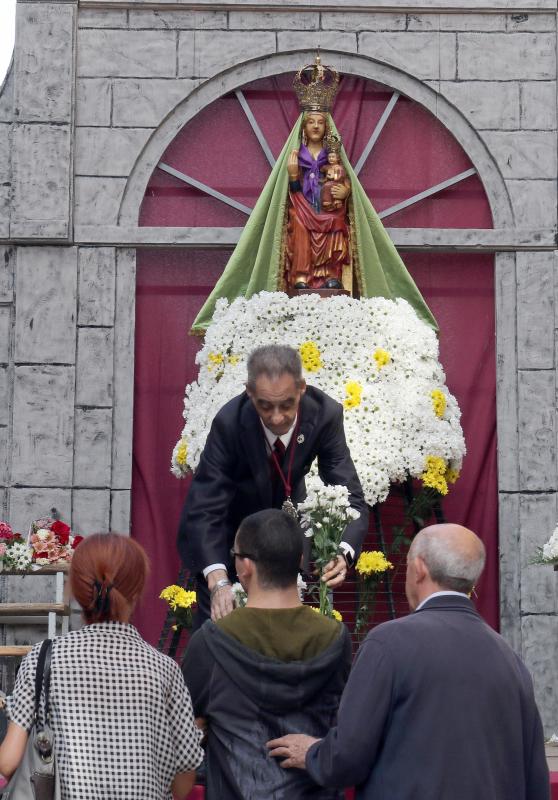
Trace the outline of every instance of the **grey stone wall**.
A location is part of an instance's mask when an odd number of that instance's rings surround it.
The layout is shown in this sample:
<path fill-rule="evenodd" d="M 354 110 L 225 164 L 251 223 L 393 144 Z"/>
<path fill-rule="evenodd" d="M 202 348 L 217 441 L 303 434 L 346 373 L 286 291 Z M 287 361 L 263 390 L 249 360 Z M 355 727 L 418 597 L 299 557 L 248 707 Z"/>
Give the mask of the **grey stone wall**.
<path fill-rule="evenodd" d="M 137 211 L 153 164 L 188 117 L 219 95 L 267 73 L 291 69 L 317 43 L 344 69 L 384 82 L 420 101 L 454 133 L 477 167 L 492 203 L 495 231 L 393 230 L 398 246 L 495 251 L 496 272 L 501 601 L 502 630 L 531 666 L 547 732 L 558 731 L 557 574 L 528 564 L 534 548 L 546 540 L 557 521 L 556 412 L 556 232 L 557 227 L 556 0 L 452 0 L 323 1 L 319 13 L 304 0 L 262 3 L 161 2 L 93 0 L 18 2 L 16 51 L 13 70 L 0 95 L 0 514 L 20 527 L 53 504 L 82 533 L 109 527 L 128 531 L 132 443 L 135 250 L 129 246 L 162 242 L 170 246 L 233 241 L 238 232 L 182 229 L 137 229 Z"/>

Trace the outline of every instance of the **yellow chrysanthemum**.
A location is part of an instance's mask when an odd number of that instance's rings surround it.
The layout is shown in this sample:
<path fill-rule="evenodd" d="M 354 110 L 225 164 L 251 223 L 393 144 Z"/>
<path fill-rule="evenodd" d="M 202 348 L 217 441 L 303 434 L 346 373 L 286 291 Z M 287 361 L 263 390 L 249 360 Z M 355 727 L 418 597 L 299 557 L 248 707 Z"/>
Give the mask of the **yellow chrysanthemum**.
<path fill-rule="evenodd" d="M 376 363 L 379 370 L 391 362 L 391 356 L 389 352 L 381 348 L 377 348 L 373 355 L 374 359 Z"/>
<path fill-rule="evenodd" d="M 211 370 L 215 367 L 222 367 L 224 360 L 223 354 L 219 353 L 210 352 L 208 356 L 208 369 Z"/>
<path fill-rule="evenodd" d="M 310 340 L 305 342 L 299 347 L 299 351 L 303 368 L 309 372 L 317 372 L 323 365 L 320 351 L 316 343 Z"/>
<path fill-rule="evenodd" d="M 445 475 L 447 466 L 443 458 L 429 455 L 426 459 L 426 466 L 425 471 L 421 474 L 421 479 L 425 487 L 433 488 L 442 495 L 448 494 L 448 487 Z"/>
<path fill-rule="evenodd" d="M 176 458 L 176 462 L 180 467 L 185 468 L 187 464 L 187 459 L 188 449 L 186 440 L 181 439 L 177 449 Z"/>
<path fill-rule="evenodd" d="M 360 405 L 362 397 L 362 388 L 361 384 L 355 381 L 350 381 L 345 384 L 345 389 L 347 396 L 343 402 L 344 409 L 349 409 L 357 407 Z"/>
<path fill-rule="evenodd" d="M 171 610 L 176 611 L 177 608 L 182 609 L 187 609 L 196 604 L 197 597 L 196 592 L 187 590 L 177 585 L 170 585 L 163 590 L 160 595 L 160 599 L 166 600 Z"/>
<path fill-rule="evenodd" d="M 342 622 L 342 615 L 336 609 L 332 609 L 332 617 L 336 620 L 340 622 Z M 321 613 L 319 607 L 312 606 L 308 606 L 310 609 L 317 613 Z"/>
<path fill-rule="evenodd" d="M 363 551 L 359 557 L 355 568 L 358 573 L 363 576 L 369 576 L 373 574 L 379 574 L 393 568 L 393 564 L 389 561 L 381 551 Z"/>
<path fill-rule="evenodd" d="M 234 366 L 238 364 L 240 360 L 240 356 L 232 354 L 228 358 L 228 363 Z"/>
<path fill-rule="evenodd" d="M 445 473 L 445 479 L 447 483 L 454 484 L 456 483 L 460 476 L 460 472 L 459 470 L 448 467 Z"/>
<path fill-rule="evenodd" d="M 433 408 L 435 413 L 439 418 L 443 418 L 446 408 L 447 402 L 445 394 L 439 389 L 434 389 L 431 393 Z"/>

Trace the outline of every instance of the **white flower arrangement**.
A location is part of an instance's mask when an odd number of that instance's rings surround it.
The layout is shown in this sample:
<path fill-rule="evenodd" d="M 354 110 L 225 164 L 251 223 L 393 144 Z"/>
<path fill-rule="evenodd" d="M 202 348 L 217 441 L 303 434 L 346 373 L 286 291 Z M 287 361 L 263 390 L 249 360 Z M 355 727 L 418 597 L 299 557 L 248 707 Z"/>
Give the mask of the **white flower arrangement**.
<path fill-rule="evenodd" d="M 531 563 L 536 564 L 546 564 L 558 566 L 558 525 L 557 525 L 547 542 L 542 547 L 538 547 L 536 556 Z"/>
<path fill-rule="evenodd" d="M 344 425 L 348 445 L 362 484 L 366 502 L 372 505 L 387 498 L 391 482 L 402 482 L 407 476 L 422 477 L 429 469 L 427 459 L 435 459 L 438 466 L 437 481 L 444 483 L 443 470 L 447 467 L 454 479 L 460 468 L 465 449 L 458 404 L 445 385 L 445 375 L 438 359 L 438 342 L 435 332 L 419 319 L 407 301 L 376 298 L 357 300 L 343 295 L 324 299 L 312 294 L 290 298 L 284 293 L 261 292 L 249 299 L 238 298 L 230 304 L 224 299 L 218 301 L 213 320 L 207 331 L 204 345 L 198 354 L 199 377 L 186 388 L 183 433 L 173 451 L 171 470 L 178 477 L 184 477 L 197 466 L 214 416 L 221 407 L 244 389 L 247 356 L 256 346 L 274 343 L 291 345 L 301 352 L 306 380 L 345 406 Z"/>
<path fill-rule="evenodd" d="M 8 569 L 18 570 L 22 571 L 30 568 L 32 559 L 32 551 L 25 542 L 14 542 L 9 548 L 4 556 L 4 566 Z"/>

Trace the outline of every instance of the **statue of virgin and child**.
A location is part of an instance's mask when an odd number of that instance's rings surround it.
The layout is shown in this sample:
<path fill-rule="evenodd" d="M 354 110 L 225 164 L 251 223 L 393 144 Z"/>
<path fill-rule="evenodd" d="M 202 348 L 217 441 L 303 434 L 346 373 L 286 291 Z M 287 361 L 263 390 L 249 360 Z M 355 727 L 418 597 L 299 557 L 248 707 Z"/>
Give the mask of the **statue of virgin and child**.
<path fill-rule="evenodd" d="M 319 54 L 313 63 L 302 68 L 296 74 L 293 84 L 302 111 L 266 183 L 224 271 L 194 322 L 191 332 L 203 335 L 211 320 L 217 299 L 224 297 L 230 302 L 239 296 L 249 297 L 260 291 L 285 291 L 291 294 L 310 291 L 337 290 L 358 297 L 406 298 L 423 320 L 436 329 L 436 322 L 388 235 L 348 160 L 330 111 L 341 79 L 335 70 L 322 64 Z"/>

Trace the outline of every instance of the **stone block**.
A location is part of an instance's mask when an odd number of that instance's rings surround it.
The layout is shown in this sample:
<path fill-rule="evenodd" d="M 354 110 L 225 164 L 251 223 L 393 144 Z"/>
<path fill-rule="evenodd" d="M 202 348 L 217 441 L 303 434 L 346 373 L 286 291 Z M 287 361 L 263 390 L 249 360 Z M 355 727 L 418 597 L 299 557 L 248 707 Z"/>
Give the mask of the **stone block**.
<path fill-rule="evenodd" d="M 519 488 L 518 441 L 517 346 L 517 328 L 516 323 L 517 289 L 515 255 L 511 253 L 498 253 L 495 257 L 496 340 L 496 369 L 497 387 L 496 392 L 497 412 L 498 458 L 498 485 L 500 492 L 517 492 Z M 501 504 L 507 496 L 501 495 Z"/>
<path fill-rule="evenodd" d="M 100 406 L 107 407 L 112 405 L 113 389 L 113 333 L 112 328 L 78 328 L 78 337 L 76 395 L 76 405 L 90 407 Z"/>
<path fill-rule="evenodd" d="M 20 247 L 18 251 L 16 281 L 17 299 L 15 329 L 15 363 L 48 363 L 75 364 L 75 343 L 77 284 L 77 249 L 51 246 L 37 247 Z"/>
<path fill-rule="evenodd" d="M 115 248 L 103 247 L 98 248 L 80 248 L 78 252 L 79 279 L 78 290 L 78 324 L 82 326 L 111 326 L 114 322 L 115 262 Z"/>
<path fill-rule="evenodd" d="M 15 124 L 13 132 L 13 200 L 11 226 L 11 235 L 15 238 L 26 238 L 50 236 L 66 239 L 69 231 L 69 216 L 71 148 L 70 127 L 65 125 Z"/>
<path fill-rule="evenodd" d="M 123 193 L 126 183 L 126 178 L 76 177 L 74 185 L 75 196 L 74 219 L 76 225 L 116 225 L 118 221 L 118 214 Z"/>
<path fill-rule="evenodd" d="M 54 3 L 33 3 L 29 5 L 18 3 L 16 15 L 15 86 L 14 107 L 15 117 L 24 122 L 71 122 L 72 114 L 73 68 L 73 49 L 75 5 Z"/>
<path fill-rule="evenodd" d="M 78 77 L 174 77 L 176 73 L 176 36 L 173 31 L 113 30 L 102 30 L 80 29 L 78 33 L 77 68 Z"/>
<path fill-rule="evenodd" d="M 533 679 L 535 693 L 535 697 L 542 720 L 545 737 L 549 737 L 558 730 L 558 617 L 550 615 L 530 615 L 522 618 L 521 622 L 522 630 L 523 648 L 522 655 Z M 551 573 L 556 581 L 558 573 Z"/>
<path fill-rule="evenodd" d="M 556 70 L 556 43 L 554 35 L 546 33 L 518 33 L 510 34 L 488 33 L 458 33 L 458 56 L 457 75 L 460 80 L 546 80 L 555 78 Z"/>
<path fill-rule="evenodd" d="M 207 29 L 227 29 L 227 13 L 222 11 L 194 11 L 187 9 L 176 10 L 162 9 L 152 10 L 145 9 L 141 10 L 129 10 L 129 27 L 140 29 L 156 29 L 160 28 L 172 30 L 188 29 L 192 30 Z M 261 16 L 261 11 L 257 16 Z"/>
<path fill-rule="evenodd" d="M 76 175 L 97 176 L 128 176 L 136 160 L 150 135 L 150 131 L 143 128 L 113 128 L 81 127 L 76 129 L 75 152 L 74 162 Z"/>
<path fill-rule="evenodd" d="M 92 487 L 105 488 L 110 486 L 111 472 L 112 410 L 104 408 L 81 409 L 76 409 L 75 426 L 74 485 L 80 487 Z"/>
<path fill-rule="evenodd" d="M 464 82 L 441 81 L 437 89 L 445 97 L 460 111 L 464 114 L 476 129 L 516 129 L 520 127 L 520 85 L 516 82 L 462 81 Z"/>
<path fill-rule="evenodd" d="M 549 228 L 556 231 L 557 223 L 557 189 L 555 180 L 507 180 L 506 184 L 512 203 L 516 222 L 519 227 L 538 229 Z"/>
<path fill-rule="evenodd" d="M 9 521 L 14 530 L 26 535 L 29 529 L 31 522 L 42 517 L 51 515 L 52 509 L 56 509 L 62 520 L 68 524 L 72 523 L 71 506 L 71 490 L 63 488 L 37 488 L 29 487 L 21 488 L 13 487 L 8 491 L 9 507 Z"/>
<path fill-rule="evenodd" d="M 8 69 L 4 82 L 0 84 L 0 122 L 12 122 L 13 120 L 14 77 L 13 60 Z"/>
<path fill-rule="evenodd" d="M 556 159 L 556 133 L 549 131 L 487 131 L 482 133 L 483 138 L 498 164 L 504 178 L 518 179 L 525 178 L 556 178 L 557 164 Z"/>
<path fill-rule="evenodd" d="M 229 29 L 266 30 L 288 30 L 292 31 L 315 30 L 320 29 L 320 16 L 318 12 L 299 12 L 294 10 L 286 12 L 260 11 L 256 14 L 252 11 L 229 11 Z"/>
<path fill-rule="evenodd" d="M 113 491 L 111 494 L 111 509 L 110 530 L 116 532 L 124 534 L 130 534 L 130 491 Z"/>
<path fill-rule="evenodd" d="M 154 79 L 132 80 L 114 80 L 113 87 L 113 125 L 134 127 L 138 126 L 153 127 L 158 126 L 165 116 L 181 101 L 187 97 L 200 82 L 190 79 Z"/>
<path fill-rule="evenodd" d="M 86 78 L 78 80 L 76 84 L 76 126 L 111 126 L 111 81 L 107 79 Z"/>
<path fill-rule="evenodd" d="M 78 28 L 92 28 L 96 29 L 103 28 L 126 28 L 128 25 L 127 14 L 127 10 L 111 9 L 101 9 L 97 10 L 93 9 L 80 9 L 78 15 Z"/>
<path fill-rule="evenodd" d="M 517 348 L 519 369 L 552 369 L 554 365 L 554 348 L 553 333 L 555 321 L 554 304 L 554 293 L 556 262 L 555 252 L 519 252 L 517 256 Z"/>
<path fill-rule="evenodd" d="M 521 128 L 526 129 L 549 130 L 555 130 L 557 125 L 556 100 L 556 83 L 552 81 L 533 81 L 521 83 Z"/>
<path fill-rule="evenodd" d="M 374 13 L 368 12 L 322 11 L 321 18 L 321 26 L 323 30 L 348 31 L 352 32 L 369 31 L 404 31 L 406 27 L 406 13 L 379 12 Z"/>
<path fill-rule="evenodd" d="M 327 31 L 320 31 L 319 36 L 321 45 L 324 49 L 341 51 L 355 53 L 357 52 L 357 37 L 356 33 L 347 31 L 343 32 Z M 277 48 L 279 52 L 291 49 L 303 49 L 308 47 L 308 33 L 294 29 L 288 32 L 282 31 L 277 34 Z M 313 61 L 310 57 L 309 61 Z"/>
<path fill-rule="evenodd" d="M 74 367 L 58 366 L 22 366 L 15 369 L 13 417 L 12 470 L 12 484 L 37 485 L 48 487 L 70 486 L 72 478 L 74 425 L 74 396 L 75 374 Z"/>
<path fill-rule="evenodd" d="M 178 62 L 178 77 L 201 76 L 205 77 L 213 75 L 227 68 L 235 66 L 249 59 L 253 59 L 276 52 L 276 34 L 272 32 L 266 32 L 260 31 L 251 33 L 249 37 L 243 31 L 196 31 L 196 33 L 184 31 L 179 33 Z"/>
<path fill-rule="evenodd" d="M 520 594 L 520 577 L 521 573 L 519 515 L 519 495 L 514 493 L 500 493 L 499 498 L 499 574 L 500 596 L 500 629 L 502 634 L 508 642 L 518 653 L 521 649 Z"/>
<path fill-rule="evenodd" d="M 556 14 L 549 14 L 521 13 L 519 14 L 511 14 L 507 15 L 507 30 L 510 32 L 527 32 L 556 31 Z"/>
<path fill-rule="evenodd" d="M 10 359 L 11 349 L 12 308 L 11 306 L 0 306 L 0 364 L 8 364 Z"/>
<path fill-rule="evenodd" d="M 12 175 L 11 154 L 12 126 L 7 123 L 0 123 L 0 236 L 8 238 L 9 234 L 11 189 L 11 176 Z"/>
<path fill-rule="evenodd" d="M 486 13 L 471 13 L 465 14 L 455 13 L 447 14 L 442 12 L 439 16 L 439 29 L 443 31 L 463 31 L 467 32 L 474 31 L 484 32 L 495 31 L 504 31 L 506 28 L 506 18 L 504 14 Z"/>
<path fill-rule="evenodd" d="M 556 491 L 557 486 L 556 465 L 555 380 L 554 370 L 520 370 L 518 374 L 519 457 L 519 469 L 520 489 L 533 492 Z"/>
<path fill-rule="evenodd" d="M 116 307 L 116 312 L 114 336 L 114 398 L 113 421 L 112 470 L 112 489 L 130 490 L 131 484 L 133 429 L 134 348 L 135 328 L 135 283 L 136 277 L 135 250 L 117 250 Z"/>
<path fill-rule="evenodd" d="M 0 425 L 8 425 L 10 418 L 11 392 L 12 385 L 10 368 L 6 366 L 0 366 Z"/>
<path fill-rule="evenodd" d="M 16 256 L 16 250 L 14 246 L 0 246 L 0 302 L 12 302 L 13 298 L 15 262 Z"/>
<path fill-rule="evenodd" d="M 424 32 L 411 32 L 392 33 L 366 32 L 359 34 L 359 53 L 402 69 L 418 78 L 431 79 L 454 79 L 456 71 L 456 36 L 452 33 Z"/>
<path fill-rule="evenodd" d="M 519 504 L 520 538 L 520 549 L 519 553 L 521 569 L 520 585 L 521 614 L 540 613 L 555 613 L 558 609 L 558 578 L 551 567 L 530 563 L 537 554 L 537 548 L 542 546 L 548 539 L 556 525 L 557 513 L 557 497 L 554 493 L 520 495 Z"/>
<path fill-rule="evenodd" d="M 93 533 L 104 533 L 109 530 L 110 514 L 110 490 L 88 489 L 74 489 L 72 493 L 72 508 L 73 530 L 78 534 L 87 536 Z"/>
<path fill-rule="evenodd" d="M 7 485 L 9 482 L 9 465 L 8 461 L 9 455 L 9 431 L 8 427 L 0 425 L 0 485 Z"/>

